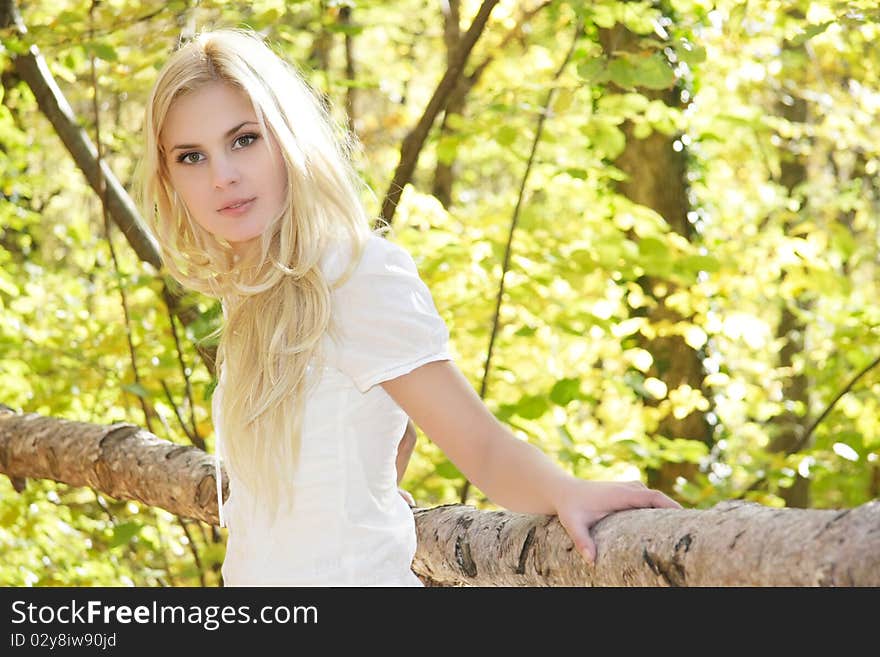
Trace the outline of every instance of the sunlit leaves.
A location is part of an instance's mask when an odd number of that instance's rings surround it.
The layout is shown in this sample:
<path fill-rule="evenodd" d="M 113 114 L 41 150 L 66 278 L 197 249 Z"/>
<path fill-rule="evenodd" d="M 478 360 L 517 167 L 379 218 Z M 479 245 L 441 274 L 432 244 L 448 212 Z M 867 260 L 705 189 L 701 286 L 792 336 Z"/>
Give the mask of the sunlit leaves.
<path fill-rule="evenodd" d="M 581 129 L 582 133 L 588 138 L 591 145 L 601 156 L 610 160 L 614 159 L 623 151 L 626 142 L 623 132 L 613 123 L 606 119 L 598 118 L 584 125 Z"/>
<path fill-rule="evenodd" d="M 639 87 L 647 89 L 667 89 L 675 83 L 675 74 L 669 62 L 661 52 L 655 52 L 645 55 L 635 55 L 628 53 L 621 53 L 609 60 L 598 58 L 587 59 L 579 63 L 577 67 L 578 73 L 585 82 L 599 83 L 609 81 L 621 88 L 627 90 Z"/>
<path fill-rule="evenodd" d="M 505 25 L 493 22 L 472 63 L 489 56 L 491 64 L 441 131 L 438 123 L 398 206 L 393 239 L 411 251 L 450 329 L 456 361 L 477 389 L 481 388 L 508 233 L 537 120 L 544 116 L 544 130 L 520 207 L 485 397 L 497 416 L 582 477 L 633 477 L 666 461 L 696 464 L 698 473 L 675 484 L 679 498 L 701 507 L 741 493 L 762 476 L 767 488 L 747 496 L 774 505 L 798 473 L 809 478 L 814 505 L 856 504 L 875 496 L 880 442 L 880 373 L 871 371 L 840 399 L 799 454 L 767 455 L 770 419 L 789 409 L 814 420 L 854 376 L 880 354 L 878 203 L 878 29 L 875 2 L 810 2 L 805 15 L 784 15 L 778 3 L 674 0 L 668 17 L 653 2 L 596 2 L 561 3 L 536 14 L 502 50 Z M 117 232 L 122 276 L 114 274 L 95 198 L 23 84 L 9 80 L 0 109 L 0 401 L 14 407 L 95 422 L 143 422 L 141 400 L 151 401 L 173 422 L 161 381 L 182 401 L 186 384 L 153 274 L 144 272 Z M 25 19 L 88 134 L 94 135 L 89 57 L 94 56 L 99 76 L 103 138 L 112 167 L 127 184 L 140 147 L 143 97 L 179 36 L 178 17 L 188 11 L 199 27 L 216 22 L 255 25 L 297 63 L 328 61 L 329 69 L 308 75 L 339 107 L 352 91 L 359 135 L 365 147 L 359 169 L 375 190 L 384 188 L 399 159 L 400 142 L 420 115 L 446 63 L 437 9 L 417 2 L 356 3 L 349 26 L 338 22 L 338 4 L 265 1 L 238 6 L 208 0 L 192 8 L 186 3 L 99 3 L 91 36 L 87 3 L 29 3 Z M 170 518 L 105 502 L 115 521 L 89 491 L 62 491 L 57 504 L 48 499 L 52 487 L 35 481 L 21 497 L 0 481 L 0 582 L 23 584 L 165 583 L 170 575 L 196 582 L 186 538 Z M 651 184 L 612 165 L 631 139 L 675 139 L 686 167 L 689 237 L 670 231 L 668 217 L 613 192 L 614 183 Z M 197 319 L 178 332 L 192 388 L 195 424 L 209 437 L 212 381 L 194 349 L 215 344 L 221 306 L 193 294 L 182 301 Z M 421 440 L 406 479 L 421 503 L 453 502 L 464 476 L 430 441 Z M 677 336 L 706 360 L 705 390 L 661 380 L 646 340 Z M 661 416 L 710 410 L 714 447 L 657 432 Z M 790 369 L 777 366 L 786 339 L 777 332 L 783 307 L 797 314 L 805 346 Z M 573 33 L 572 16 L 585 22 L 570 65 L 557 80 L 551 79 L 563 55 L 562 34 Z M 452 166 L 452 204 L 445 208 L 432 193 L 436 162 Z M 135 385 L 118 286 L 127 291 L 141 383 Z M 625 28 L 636 34 L 636 49 L 603 48 L 598 31 Z M 790 192 L 780 180 L 793 155 L 800 157 L 808 179 Z M 808 376 L 808 400 L 787 400 L 784 386 L 794 372 Z M 223 546 L 194 536 L 205 563 L 220 563 Z M 809 105 L 806 122 L 783 117 L 781 108 L 802 97 Z M 355 79 L 347 79 L 342 38 L 352 36 Z M 660 299 L 684 319 L 650 321 Z M 25 46 L 20 38 L 4 35 L 5 59 Z M 556 89 L 549 112 L 543 106 L 552 84 Z"/>

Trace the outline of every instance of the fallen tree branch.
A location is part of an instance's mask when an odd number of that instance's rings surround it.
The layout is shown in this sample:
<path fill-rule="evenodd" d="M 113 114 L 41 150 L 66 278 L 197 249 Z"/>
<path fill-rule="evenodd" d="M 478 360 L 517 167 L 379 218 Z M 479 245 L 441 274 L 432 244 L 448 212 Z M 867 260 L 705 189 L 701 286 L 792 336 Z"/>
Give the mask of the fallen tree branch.
<path fill-rule="evenodd" d="M 724 502 L 708 510 L 641 509 L 616 513 L 597 524 L 591 532 L 599 548 L 595 568 L 587 567 L 555 517 L 481 511 L 456 505 L 416 512 L 419 548 L 414 563 L 414 571 L 442 585 L 515 586 L 877 586 L 880 582 L 880 501 L 874 501 L 850 510 L 778 509 L 741 501 Z"/>
<path fill-rule="evenodd" d="M 744 502 L 724 502 L 709 510 L 645 509 L 620 512 L 601 521 L 592 530 L 599 549 L 595 567 L 588 566 L 573 548 L 572 541 L 554 516 L 518 514 L 506 511 L 482 511 L 462 504 L 414 510 L 419 544 L 412 569 L 428 584 L 451 586 L 880 586 L 880 501 L 874 501 L 850 510 L 780 509 Z M 172 444 L 132 424 L 98 425 L 0 409 L 0 473 L 19 481 L 23 478 L 48 479 L 74 486 L 88 486 L 115 499 L 134 500 L 215 525 L 218 519 L 213 457 L 197 448 Z"/>

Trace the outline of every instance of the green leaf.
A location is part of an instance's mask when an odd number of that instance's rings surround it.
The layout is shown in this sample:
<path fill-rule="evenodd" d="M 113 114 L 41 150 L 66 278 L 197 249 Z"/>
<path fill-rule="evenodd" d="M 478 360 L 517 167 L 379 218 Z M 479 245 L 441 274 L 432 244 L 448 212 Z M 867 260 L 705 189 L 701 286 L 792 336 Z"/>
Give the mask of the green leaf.
<path fill-rule="evenodd" d="M 364 30 L 364 26 L 359 24 L 346 24 L 334 22 L 324 26 L 329 32 L 339 33 L 351 36 L 355 36 L 361 34 Z M 268 24 L 275 21 L 262 21 L 266 24 Z"/>
<path fill-rule="evenodd" d="M 145 399 L 151 397 L 151 393 L 139 383 L 134 383 L 130 384 L 122 385 L 122 389 L 138 396 Z"/>
<path fill-rule="evenodd" d="M 80 23 L 84 21 L 84 17 L 80 14 L 67 10 L 63 10 L 55 18 L 55 22 L 61 25 L 70 25 L 76 23 Z"/>
<path fill-rule="evenodd" d="M 635 86 L 658 90 L 671 88 L 675 81 L 675 75 L 669 63 L 662 53 L 655 53 L 649 57 L 641 59 L 637 64 L 634 70 Z"/>
<path fill-rule="evenodd" d="M 611 5 L 601 4 L 595 4 L 591 7 L 592 13 L 592 19 L 594 24 L 598 27 L 608 29 L 614 26 L 617 21 L 615 14 L 614 9 Z"/>
<path fill-rule="evenodd" d="M 692 68 L 706 60 L 706 48 L 689 42 L 683 42 L 678 45 L 675 50 L 677 58 Z"/>
<path fill-rule="evenodd" d="M 851 257 L 858 247 L 858 245 L 853 237 L 851 230 L 839 224 L 834 224 L 831 226 L 832 238 L 832 245 L 846 258 Z"/>
<path fill-rule="evenodd" d="M 496 142 L 503 146 L 507 147 L 514 143 L 519 134 L 518 130 L 512 126 L 508 125 L 503 125 L 493 135 Z"/>
<path fill-rule="evenodd" d="M 202 397 L 202 401 L 206 401 L 210 400 L 216 387 L 218 384 L 218 379 L 214 378 L 206 385 L 204 393 Z"/>
<path fill-rule="evenodd" d="M 600 83 L 609 80 L 609 74 L 606 62 L 603 58 L 593 58 L 580 63 L 576 66 L 577 74 L 584 80 L 593 83 Z"/>
<path fill-rule="evenodd" d="M 440 162 L 445 165 L 450 165 L 456 160 L 457 149 L 460 142 L 461 141 L 459 137 L 451 136 L 444 136 L 437 142 L 437 157 Z"/>
<path fill-rule="evenodd" d="M 710 273 L 717 273 L 720 269 L 720 263 L 715 257 L 707 255 L 691 255 L 681 258 L 676 262 L 675 269 L 682 273 L 694 275 L 702 271 Z"/>
<path fill-rule="evenodd" d="M 435 473 L 441 478 L 453 480 L 462 478 L 462 474 L 454 464 L 450 460 L 446 460 L 435 466 Z"/>
<path fill-rule="evenodd" d="M 537 419 L 544 415 L 549 409 L 549 405 L 546 397 L 535 395 L 529 395 L 521 398 L 514 406 L 514 412 L 521 417 L 525 419 Z"/>
<path fill-rule="evenodd" d="M 0 291 L 13 297 L 18 297 L 20 292 L 18 288 L 10 277 L 7 277 L 6 273 L 2 270 L 0 270 Z"/>
<path fill-rule="evenodd" d="M 656 439 L 662 450 L 661 452 L 664 460 L 670 462 L 683 463 L 681 462 L 698 463 L 708 455 L 709 448 L 707 444 L 699 440 L 687 439 L 680 438 L 670 439 L 658 435 Z"/>
<path fill-rule="evenodd" d="M 636 69 L 626 57 L 616 57 L 608 64 L 608 73 L 610 78 L 615 84 L 624 89 L 630 89 L 636 86 L 638 78 Z"/>
<path fill-rule="evenodd" d="M 564 407 L 573 400 L 583 397 L 580 390 L 580 379 L 576 378 L 567 378 L 559 380 L 555 383 L 549 395 L 551 401 L 557 405 Z"/>
<path fill-rule="evenodd" d="M 113 535 L 108 544 L 111 548 L 120 546 L 129 543 L 134 536 L 139 533 L 143 526 L 140 522 L 128 521 L 115 526 L 113 531 Z"/>
<path fill-rule="evenodd" d="M 109 44 L 102 42 L 90 42 L 92 43 L 87 43 L 83 46 L 87 55 L 93 55 L 98 58 L 109 62 L 118 61 L 118 55 L 115 49 Z"/>
<path fill-rule="evenodd" d="M 640 256 L 650 258 L 665 258 L 669 257 L 669 248 L 665 241 L 651 236 L 641 238 L 638 242 L 638 247 Z"/>
<path fill-rule="evenodd" d="M 633 370 L 628 370 L 622 376 L 624 383 L 641 397 L 645 399 L 653 399 L 653 395 L 644 386 L 645 378 L 641 373 Z"/>
<path fill-rule="evenodd" d="M 793 46 L 802 46 L 807 41 L 827 30 L 833 23 L 833 20 L 819 24 L 808 25 L 804 31 L 791 39 L 789 43 Z"/>
<path fill-rule="evenodd" d="M 584 130 L 585 134 L 590 140 L 593 146 L 599 153 L 603 157 L 610 160 L 616 159 L 623 151 L 626 145 L 626 139 L 624 134 L 617 126 L 602 120 L 598 120 L 590 123 Z"/>

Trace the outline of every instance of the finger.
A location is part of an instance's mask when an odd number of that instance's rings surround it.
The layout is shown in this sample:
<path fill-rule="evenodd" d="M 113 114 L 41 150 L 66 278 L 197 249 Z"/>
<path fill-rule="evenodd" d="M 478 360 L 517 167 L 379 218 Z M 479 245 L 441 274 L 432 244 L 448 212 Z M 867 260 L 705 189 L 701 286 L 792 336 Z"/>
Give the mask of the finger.
<path fill-rule="evenodd" d="M 575 541 L 576 546 L 583 559 L 591 566 L 595 565 L 597 549 L 594 542 L 588 532 Z"/>
<path fill-rule="evenodd" d="M 652 506 L 656 508 L 676 508 L 680 509 L 683 508 L 681 504 L 666 495 L 660 491 L 654 490 L 650 492 L 653 494 L 653 502 Z"/>
<path fill-rule="evenodd" d="M 674 506 L 676 503 L 657 490 L 641 488 L 630 487 L 626 495 L 621 497 L 617 506 L 618 510 L 649 508 L 664 508 Z"/>
<path fill-rule="evenodd" d="M 590 528 L 609 513 L 602 513 L 585 518 L 582 516 L 571 522 L 564 522 L 563 526 L 573 541 L 575 548 L 585 561 L 592 566 L 595 563 L 597 551 L 593 540 L 590 533 Z"/>
<path fill-rule="evenodd" d="M 648 488 L 640 490 L 632 490 L 630 495 L 626 499 L 630 508 L 683 508 L 680 504 L 660 491 Z"/>

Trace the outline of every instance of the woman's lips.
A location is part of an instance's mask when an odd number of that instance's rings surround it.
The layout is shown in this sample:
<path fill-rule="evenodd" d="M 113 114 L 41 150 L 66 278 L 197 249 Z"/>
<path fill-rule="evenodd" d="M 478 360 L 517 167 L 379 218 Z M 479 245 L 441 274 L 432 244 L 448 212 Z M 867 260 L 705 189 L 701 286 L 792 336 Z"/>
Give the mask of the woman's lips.
<path fill-rule="evenodd" d="M 220 214 L 235 216 L 241 215 L 249 211 L 253 205 L 256 199 L 256 197 L 227 206 L 219 210 Z"/>

